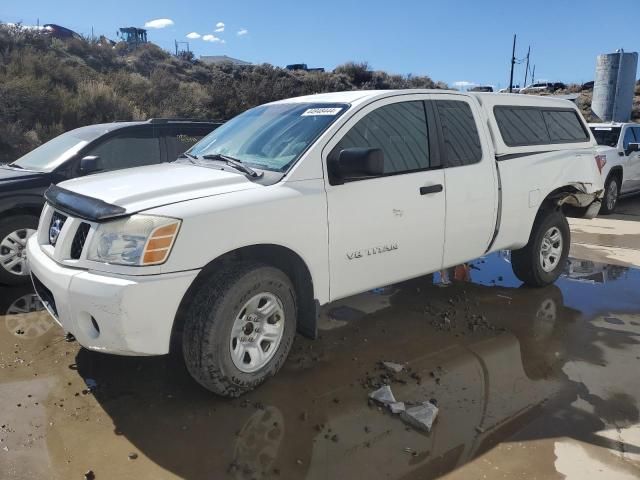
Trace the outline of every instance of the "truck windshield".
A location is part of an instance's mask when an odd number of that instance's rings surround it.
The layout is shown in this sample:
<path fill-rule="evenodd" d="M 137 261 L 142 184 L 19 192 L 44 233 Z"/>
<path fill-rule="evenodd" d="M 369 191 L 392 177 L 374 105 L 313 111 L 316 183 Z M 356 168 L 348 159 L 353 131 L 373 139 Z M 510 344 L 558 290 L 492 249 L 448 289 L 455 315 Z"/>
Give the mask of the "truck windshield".
<path fill-rule="evenodd" d="M 27 170 L 46 172 L 52 171 L 74 155 L 84 146 L 89 142 L 72 134 L 72 132 L 68 132 L 57 137 L 45 143 L 21 157 L 10 165 Z"/>
<path fill-rule="evenodd" d="M 283 103 L 256 107 L 234 118 L 215 130 L 191 148 L 188 153 L 201 158 L 206 155 L 214 156 L 218 154 L 228 156 L 259 169 L 283 172 L 287 170 L 314 141 L 349 107 L 345 104 L 309 103 Z"/>
<path fill-rule="evenodd" d="M 590 127 L 591 130 L 595 138 L 598 145 L 613 147 L 617 146 L 619 138 L 621 131 L 621 127 Z"/>

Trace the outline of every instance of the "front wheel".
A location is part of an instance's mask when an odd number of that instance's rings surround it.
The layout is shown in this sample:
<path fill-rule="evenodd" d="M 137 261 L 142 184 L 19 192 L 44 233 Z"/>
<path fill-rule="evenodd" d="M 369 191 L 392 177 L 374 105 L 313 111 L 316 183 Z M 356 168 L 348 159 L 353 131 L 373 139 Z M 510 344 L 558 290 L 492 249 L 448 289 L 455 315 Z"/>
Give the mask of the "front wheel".
<path fill-rule="evenodd" d="M 612 175 L 607 178 L 605 185 L 605 193 L 600 211 L 600 214 L 606 215 L 610 214 L 614 211 L 617 204 L 618 199 L 620 191 L 619 179 L 616 175 Z"/>
<path fill-rule="evenodd" d="M 516 277 L 529 286 L 536 287 L 543 287 L 556 281 L 565 267 L 569 252 L 570 242 L 570 229 L 566 218 L 563 213 L 557 210 L 548 210 L 540 213 L 534 224 L 529 241 L 525 247 L 512 251 L 511 257 L 512 267 Z"/>
<path fill-rule="evenodd" d="M 223 396 L 236 397 L 255 388 L 279 370 L 288 356 L 295 335 L 297 314 L 295 292 L 290 280 L 283 272 L 273 267 L 256 263 L 239 263 L 228 266 L 207 280 L 196 294 L 186 318 L 183 334 L 183 352 L 187 368 L 196 381 L 212 392 Z"/>

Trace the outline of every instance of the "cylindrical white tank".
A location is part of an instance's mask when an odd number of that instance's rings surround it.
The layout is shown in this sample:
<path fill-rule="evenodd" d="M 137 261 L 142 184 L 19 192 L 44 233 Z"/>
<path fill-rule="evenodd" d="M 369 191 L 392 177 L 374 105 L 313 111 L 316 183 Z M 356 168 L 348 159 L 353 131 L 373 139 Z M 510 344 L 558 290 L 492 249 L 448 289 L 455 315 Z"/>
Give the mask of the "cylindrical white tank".
<path fill-rule="evenodd" d="M 617 53 L 604 54 L 597 56 L 596 70 L 592 102 L 592 111 L 602 122 L 628 122 L 631 115 L 635 87 L 638 57 L 638 52 L 625 52 L 620 49 Z"/>

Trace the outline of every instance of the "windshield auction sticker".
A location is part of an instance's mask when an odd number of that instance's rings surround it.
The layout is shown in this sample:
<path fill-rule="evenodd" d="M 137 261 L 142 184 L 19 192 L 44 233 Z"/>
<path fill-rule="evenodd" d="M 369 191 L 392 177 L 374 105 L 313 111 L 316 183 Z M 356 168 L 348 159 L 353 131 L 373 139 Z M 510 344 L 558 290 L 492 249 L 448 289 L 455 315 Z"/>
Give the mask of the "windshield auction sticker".
<path fill-rule="evenodd" d="M 328 116 L 334 116 L 338 114 L 343 108 L 310 108 L 303 112 L 301 116 L 317 116 L 321 115 Z"/>

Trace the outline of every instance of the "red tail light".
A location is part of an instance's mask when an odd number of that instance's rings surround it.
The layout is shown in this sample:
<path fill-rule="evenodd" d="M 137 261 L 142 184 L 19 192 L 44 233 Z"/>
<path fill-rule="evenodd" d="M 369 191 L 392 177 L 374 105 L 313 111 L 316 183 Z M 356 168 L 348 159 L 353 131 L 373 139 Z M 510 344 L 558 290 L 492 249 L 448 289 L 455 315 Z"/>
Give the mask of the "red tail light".
<path fill-rule="evenodd" d="M 603 169 L 606 164 L 606 155 L 598 154 L 600 155 L 595 155 L 595 160 L 598 167 L 598 168 L 601 174 Z"/>

